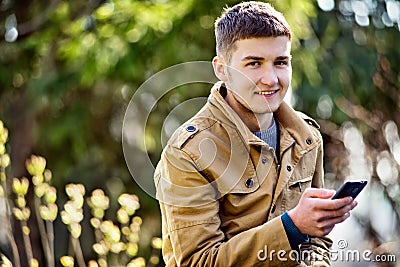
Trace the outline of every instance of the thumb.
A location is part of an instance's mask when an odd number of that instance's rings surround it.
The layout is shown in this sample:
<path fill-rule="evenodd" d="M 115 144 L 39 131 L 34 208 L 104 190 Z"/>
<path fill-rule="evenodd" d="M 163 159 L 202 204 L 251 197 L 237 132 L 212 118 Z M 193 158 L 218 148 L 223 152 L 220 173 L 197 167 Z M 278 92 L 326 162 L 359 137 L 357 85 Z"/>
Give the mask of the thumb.
<path fill-rule="evenodd" d="M 307 197 L 313 198 L 317 198 L 328 199 L 332 197 L 335 193 L 335 190 L 332 190 L 320 188 L 307 188 L 304 193 Z"/>

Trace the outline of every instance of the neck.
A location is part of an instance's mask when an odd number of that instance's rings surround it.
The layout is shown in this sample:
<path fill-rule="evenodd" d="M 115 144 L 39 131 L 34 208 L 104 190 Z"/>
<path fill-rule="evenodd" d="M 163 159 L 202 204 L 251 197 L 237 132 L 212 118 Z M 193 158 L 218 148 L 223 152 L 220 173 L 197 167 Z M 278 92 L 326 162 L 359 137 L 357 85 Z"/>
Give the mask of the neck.
<path fill-rule="evenodd" d="M 259 113 L 257 114 L 247 108 L 235 99 L 233 95 L 228 91 L 227 95 L 225 99 L 229 106 L 234 110 L 249 129 L 249 130 L 253 132 L 257 132 L 262 131 L 268 129 L 272 125 L 273 117 L 273 113 L 262 113 L 264 114 Z"/>
<path fill-rule="evenodd" d="M 259 123 L 259 127 L 258 131 L 263 131 L 267 129 L 272 126 L 273 122 L 273 113 L 266 113 L 264 114 L 257 114 L 255 115 Z"/>

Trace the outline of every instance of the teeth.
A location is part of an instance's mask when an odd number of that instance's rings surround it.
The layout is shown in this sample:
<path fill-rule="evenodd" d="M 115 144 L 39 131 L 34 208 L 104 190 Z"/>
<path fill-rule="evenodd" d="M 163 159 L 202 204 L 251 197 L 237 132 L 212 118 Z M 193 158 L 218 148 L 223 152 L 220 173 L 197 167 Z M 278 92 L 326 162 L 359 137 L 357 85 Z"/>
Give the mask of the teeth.
<path fill-rule="evenodd" d="M 256 92 L 257 94 L 262 95 L 271 95 L 277 91 L 264 91 L 262 92 Z"/>

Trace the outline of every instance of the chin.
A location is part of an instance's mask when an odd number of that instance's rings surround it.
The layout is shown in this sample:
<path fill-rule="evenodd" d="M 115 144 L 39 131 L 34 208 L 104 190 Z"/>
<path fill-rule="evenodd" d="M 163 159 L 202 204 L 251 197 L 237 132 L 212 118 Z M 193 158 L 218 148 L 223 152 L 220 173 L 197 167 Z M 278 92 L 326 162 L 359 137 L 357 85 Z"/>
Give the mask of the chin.
<path fill-rule="evenodd" d="M 261 114 L 259 115 L 264 114 L 272 113 L 276 111 L 277 110 L 273 108 L 271 109 L 255 109 L 251 110 L 256 114 Z"/>

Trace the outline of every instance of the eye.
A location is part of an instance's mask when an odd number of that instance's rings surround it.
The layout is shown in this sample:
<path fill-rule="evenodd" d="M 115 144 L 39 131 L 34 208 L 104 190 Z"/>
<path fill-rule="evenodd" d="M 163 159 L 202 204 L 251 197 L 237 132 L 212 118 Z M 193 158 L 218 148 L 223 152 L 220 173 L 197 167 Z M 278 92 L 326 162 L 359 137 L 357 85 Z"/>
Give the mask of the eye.
<path fill-rule="evenodd" d="M 261 66 L 261 63 L 258 61 L 252 61 L 245 64 L 246 68 L 248 66 L 253 67 L 257 67 Z"/>
<path fill-rule="evenodd" d="M 289 61 L 287 60 L 279 60 L 275 62 L 275 65 L 278 66 L 288 66 L 289 65 Z"/>
<path fill-rule="evenodd" d="M 280 56 L 275 59 L 274 64 L 275 66 L 286 67 L 290 65 L 291 61 L 291 56 Z"/>

